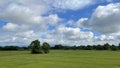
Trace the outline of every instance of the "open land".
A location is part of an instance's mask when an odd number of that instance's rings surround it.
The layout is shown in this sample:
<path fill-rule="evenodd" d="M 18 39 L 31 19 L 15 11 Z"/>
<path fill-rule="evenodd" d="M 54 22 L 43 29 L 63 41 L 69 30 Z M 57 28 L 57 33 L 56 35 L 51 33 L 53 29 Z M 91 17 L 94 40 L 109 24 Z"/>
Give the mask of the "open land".
<path fill-rule="evenodd" d="M 88 50 L 50 50 L 52 51 L 48 54 L 30 54 L 30 51 L 0 51 L 0 68 L 120 68 L 120 51 L 100 51 L 90 50 L 92 51 Z"/>

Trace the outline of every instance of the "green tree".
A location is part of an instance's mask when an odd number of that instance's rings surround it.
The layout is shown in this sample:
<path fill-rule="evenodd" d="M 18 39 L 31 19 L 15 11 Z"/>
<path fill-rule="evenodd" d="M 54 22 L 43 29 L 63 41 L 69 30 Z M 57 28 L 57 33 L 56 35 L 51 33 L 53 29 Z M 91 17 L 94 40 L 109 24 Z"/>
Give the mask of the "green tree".
<path fill-rule="evenodd" d="M 96 50 L 104 50 L 103 46 L 99 44 L 96 46 Z"/>
<path fill-rule="evenodd" d="M 54 49 L 64 49 L 64 46 L 60 44 L 56 45 L 55 44 Z"/>
<path fill-rule="evenodd" d="M 39 40 L 35 40 L 34 42 L 33 40 L 29 46 L 30 50 L 31 48 L 31 53 L 34 54 L 41 54 L 42 52 L 41 46 L 40 45 L 40 41 Z"/>
<path fill-rule="evenodd" d="M 120 44 L 119 42 L 118 48 L 120 51 Z"/>
<path fill-rule="evenodd" d="M 86 48 L 86 50 L 93 50 L 93 47 L 89 45 L 87 45 Z"/>
<path fill-rule="evenodd" d="M 50 45 L 46 42 L 44 42 L 42 48 L 44 52 L 45 53 L 49 53 L 50 47 Z"/>
<path fill-rule="evenodd" d="M 69 46 L 63 46 L 64 48 L 62 49 L 66 50 L 70 50 L 71 47 Z"/>
<path fill-rule="evenodd" d="M 77 48 L 77 46 L 75 45 L 73 46 L 71 46 L 72 51 L 73 50 L 76 50 Z"/>
<path fill-rule="evenodd" d="M 110 45 L 111 44 L 107 43 L 106 44 L 105 43 L 103 47 L 104 49 L 105 50 L 109 50 L 110 49 Z"/>
<path fill-rule="evenodd" d="M 114 51 L 118 50 L 118 47 L 114 45 L 112 45 L 111 48 L 112 51 Z"/>

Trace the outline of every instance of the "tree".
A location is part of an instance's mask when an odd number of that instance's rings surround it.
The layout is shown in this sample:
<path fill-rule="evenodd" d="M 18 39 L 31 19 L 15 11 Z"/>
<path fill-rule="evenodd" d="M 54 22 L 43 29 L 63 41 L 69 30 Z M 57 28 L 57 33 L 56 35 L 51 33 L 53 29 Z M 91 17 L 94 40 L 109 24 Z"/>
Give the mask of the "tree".
<path fill-rule="evenodd" d="M 96 46 L 96 50 L 104 50 L 103 46 L 99 44 Z"/>
<path fill-rule="evenodd" d="M 50 47 L 50 45 L 46 42 L 44 42 L 42 48 L 44 52 L 45 53 L 49 53 Z"/>
<path fill-rule="evenodd" d="M 79 48 L 77 49 L 81 50 L 85 50 L 86 48 L 86 46 L 82 45 L 77 47 Z"/>
<path fill-rule="evenodd" d="M 66 50 L 70 50 L 70 46 L 63 46 L 63 49 Z"/>
<path fill-rule="evenodd" d="M 20 48 L 17 46 L 5 46 L 1 49 L 4 50 L 18 50 Z"/>
<path fill-rule="evenodd" d="M 57 45 L 56 46 L 55 44 L 54 49 L 63 49 L 65 47 L 60 44 Z"/>
<path fill-rule="evenodd" d="M 94 51 L 95 49 L 96 51 L 97 46 L 95 45 L 92 46 Z"/>
<path fill-rule="evenodd" d="M 105 49 L 103 50 L 109 50 L 110 48 L 110 47 L 109 43 L 105 43 L 107 44 L 104 44 L 103 48 Z"/>
<path fill-rule="evenodd" d="M 119 42 L 118 48 L 120 51 L 120 44 Z"/>
<path fill-rule="evenodd" d="M 93 47 L 89 45 L 87 45 L 86 48 L 86 50 L 93 50 Z"/>
<path fill-rule="evenodd" d="M 29 46 L 30 50 L 31 48 L 31 53 L 34 54 L 38 54 L 42 53 L 42 50 L 40 45 L 40 41 L 39 40 L 35 40 L 34 42 L 33 40 Z"/>
<path fill-rule="evenodd" d="M 72 46 L 71 47 L 72 50 L 76 50 L 78 48 L 75 46 L 76 45 Z"/>
<path fill-rule="evenodd" d="M 113 51 L 114 51 L 118 50 L 117 46 L 113 45 L 111 47 L 112 52 Z"/>

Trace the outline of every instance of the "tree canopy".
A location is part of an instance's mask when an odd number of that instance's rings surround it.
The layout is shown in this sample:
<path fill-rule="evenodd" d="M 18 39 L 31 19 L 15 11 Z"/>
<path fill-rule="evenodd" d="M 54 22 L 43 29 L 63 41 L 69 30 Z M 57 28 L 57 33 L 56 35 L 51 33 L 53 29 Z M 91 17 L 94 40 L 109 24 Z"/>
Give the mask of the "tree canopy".
<path fill-rule="evenodd" d="M 31 53 L 34 54 L 38 54 L 42 53 L 42 50 L 40 45 L 40 41 L 39 40 L 35 40 L 34 42 L 33 40 L 29 46 L 30 50 L 31 48 Z"/>
<path fill-rule="evenodd" d="M 49 53 L 50 45 L 46 42 L 44 42 L 42 48 L 44 52 L 45 53 Z"/>

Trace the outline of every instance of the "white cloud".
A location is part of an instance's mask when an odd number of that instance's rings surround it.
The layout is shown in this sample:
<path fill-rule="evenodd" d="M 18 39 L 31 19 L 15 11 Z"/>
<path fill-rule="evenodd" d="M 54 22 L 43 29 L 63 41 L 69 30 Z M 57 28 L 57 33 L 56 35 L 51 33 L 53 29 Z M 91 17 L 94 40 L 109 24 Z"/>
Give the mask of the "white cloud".
<path fill-rule="evenodd" d="M 1 35 L 3 36 L 0 36 L 0 44 L 3 43 L 5 43 L 1 45 L 30 45 L 28 44 L 32 41 L 40 38 L 40 35 L 36 33 L 32 30 L 27 30 L 29 31 L 15 32 L 5 32 L 0 34 Z M 2 35 L 3 34 L 5 35 Z"/>
<path fill-rule="evenodd" d="M 70 44 L 70 42 L 72 42 L 73 41 L 73 43 L 72 44 L 79 43 L 84 40 L 84 41 L 89 41 L 89 42 L 92 41 L 92 39 L 93 39 L 94 35 L 92 32 L 85 32 L 80 30 L 80 28 L 65 27 L 65 26 L 60 26 L 57 28 L 46 34 L 46 39 L 55 39 L 55 41 L 53 43 L 56 43 L 57 42 L 57 43 L 61 43 L 61 44 Z M 64 43 L 65 41 L 66 43 Z M 55 42 L 55 41 L 57 41 Z M 62 43 L 63 42 L 63 43 Z"/>
<path fill-rule="evenodd" d="M 4 31 L 15 32 L 21 32 L 26 31 L 31 29 L 30 26 L 22 24 L 23 25 L 19 25 L 14 23 L 7 23 L 7 24 L 2 27 L 2 28 Z"/>
<path fill-rule="evenodd" d="M 109 34 L 106 35 L 102 34 L 104 35 L 96 36 L 94 38 L 94 42 L 91 43 L 96 44 L 105 44 L 106 43 L 118 45 L 119 41 L 118 37 L 115 36 L 117 35 L 113 35 Z"/>
<path fill-rule="evenodd" d="M 51 10 L 51 5 L 49 4 L 50 2 L 50 0 L 49 1 L 47 0 L 17 0 L 17 2 L 22 4 L 25 5 L 30 8 L 35 12 L 38 14 L 43 15 L 41 14 L 45 14 Z"/>
<path fill-rule="evenodd" d="M 90 31 L 84 31 L 79 28 L 85 28 L 85 26 L 90 27 L 94 30 L 101 33 L 116 33 L 113 35 L 106 35 L 96 36 L 97 40 L 102 41 L 118 39 L 120 39 L 120 34 L 116 35 L 117 33 L 115 32 L 120 32 L 120 26 L 119 28 L 120 22 L 120 5 L 119 3 L 111 4 L 104 6 L 99 6 L 95 11 L 92 16 L 92 17 L 89 22 L 88 18 L 81 18 L 77 21 L 71 20 L 66 23 L 65 21 L 63 24 L 63 20 L 65 19 L 60 18 L 55 12 L 61 10 L 59 11 L 73 10 L 75 11 L 86 7 L 91 5 L 95 2 L 97 2 L 94 0 L 0 0 L 0 20 L 4 20 L 8 22 L 0 28 L 0 42 L 8 42 L 15 43 L 19 42 L 28 43 L 33 40 L 38 39 L 40 39 L 40 41 L 46 41 L 50 43 L 55 43 L 68 44 L 74 43 L 73 44 L 79 43 L 79 44 L 87 42 L 88 43 L 92 43 L 94 39 L 94 33 Z M 59 26 L 58 24 L 61 24 L 62 22 L 63 26 Z M 51 29 L 47 29 L 51 26 L 52 26 Z M 66 25 L 69 26 L 71 27 L 66 27 Z M 112 0 L 108 0 L 110 1 Z M 54 28 L 55 26 L 55 30 Z M 45 38 L 44 36 L 45 34 Z"/>
<path fill-rule="evenodd" d="M 32 29 L 36 31 L 37 30 L 43 31 L 48 29 L 47 28 L 51 25 L 53 26 L 56 25 L 59 21 L 63 20 L 56 14 L 52 14 L 45 16 L 40 15 L 40 13 L 37 13 L 39 12 L 32 10 L 34 9 L 30 9 L 32 8 L 27 6 L 16 4 L 11 4 L 9 5 L 5 8 L 4 9 L 0 14 L 0 19 L 3 20 L 8 20 L 6 21 L 11 22 L 11 24 L 15 26 L 12 26 L 12 29 L 13 30 L 16 31 L 23 31 L 30 30 Z M 3 29 L 7 30 L 11 30 L 11 29 L 10 29 L 7 28 L 11 26 L 10 25 L 8 22 L 8 24 L 3 26 Z"/>
<path fill-rule="evenodd" d="M 93 0 L 84 0 L 86 1 L 82 0 L 48 0 L 50 1 L 46 0 L 6 0 L 8 1 L 4 0 L 0 0 L 0 7 L 1 5 L 0 9 L 2 10 L 7 6 L 11 4 L 14 4 L 26 6 L 30 8 L 31 9 L 33 9 L 31 10 L 37 13 L 35 14 L 41 14 L 39 15 L 45 14 L 50 11 L 56 9 L 61 9 L 66 10 L 67 9 L 72 10 L 76 10 L 81 9 L 94 3 L 95 2 L 97 1 Z"/>
<path fill-rule="evenodd" d="M 9 22 L 20 23 L 40 23 L 41 19 L 40 20 L 40 16 L 36 16 L 35 12 L 34 12 L 29 8 L 25 6 L 17 5 L 12 5 L 8 6 L 1 14 L 0 12 L 1 17 L 0 18 L 6 20 L 11 21 Z M 36 20 L 36 17 L 38 19 L 39 17 L 39 20 Z"/>
<path fill-rule="evenodd" d="M 3 29 L 13 31 L 19 26 L 17 24 L 9 23 L 7 23 L 4 27 L 3 25 Z"/>
<path fill-rule="evenodd" d="M 115 39 L 115 37 L 111 35 L 101 35 L 94 38 L 98 41 L 114 41 Z"/>
<path fill-rule="evenodd" d="M 53 25 L 60 21 L 61 20 L 58 16 L 57 14 L 53 15 L 49 15 L 48 20 L 48 22 L 52 25 Z"/>
<path fill-rule="evenodd" d="M 81 27 L 83 27 L 88 25 L 88 18 L 81 18 L 76 22 L 76 26 Z"/>
<path fill-rule="evenodd" d="M 11 1 L 0 0 L 0 3 L 3 3 L 1 7 L 0 5 L 0 20 L 4 20 L 8 21 L 7 23 L 0 28 L 0 31 L 4 33 L 1 33 L 0 35 L 4 36 L 2 37 L 0 37 L 3 40 L 0 40 L 0 42 L 9 42 L 13 43 L 18 42 L 23 42 L 23 43 L 27 42 L 27 43 L 35 39 L 40 39 L 42 34 L 45 34 L 43 33 L 47 32 L 48 27 L 52 25 L 53 26 L 57 24 L 58 22 L 62 20 L 57 14 L 51 14 L 44 16 L 42 15 L 48 12 L 49 10 L 49 6 L 45 4 L 45 1 L 44 0 L 40 0 L 38 3 L 38 0 L 37 1 L 31 0 L 9 0 Z M 13 42 L 12 40 L 13 38 Z"/>
<path fill-rule="evenodd" d="M 90 25 L 92 29 L 98 32 L 103 33 L 115 33 L 120 31 L 120 26 L 119 28 L 120 22 L 120 18 L 119 20 L 120 16 L 120 3 L 116 3 L 112 4 L 112 3 L 105 6 L 98 6 L 94 13 L 93 13 L 92 17 L 90 21 Z"/>
<path fill-rule="evenodd" d="M 63 9 L 76 10 L 81 9 L 85 7 L 94 3 L 94 0 L 54 0 L 53 7 L 61 9 Z"/>
<path fill-rule="evenodd" d="M 50 14 L 47 16 L 41 16 L 44 14 L 49 13 L 50 9 L 49 5 L 50 7 L 50 5 L 47 4 L 45 0 L 38 0 L 40 1 L 36 0 L 38 1 L 30 0 L 17 0 L 13 1 L 15 0 L 10 0 L 9 2 L 4 0 L 1 0 L 2 3 L 7 3 L 8 5 L 1 4 L 5 6 L 6 7 L 1 8 L 0 6 L 1 11 L 0 12 L 1 12 L 0 15 L 0 19 L 2 20 L 6 20 L 10 22 L 15 23 L 22 24 L 20 23 L 25 24 L 38 24 L 42 25 L 48 23 L 51 25 L 53 25 L 57 23 L 60 19 L 57 15 L 58 14 Z"/>
<path fill-rule="evenodd" d="M 31 38 L 36 36 L 36 35 L 33 30 L 28 31 L 19 33 L 16 33 L 16 37 L 17 36 L 24 38 Z"/>

